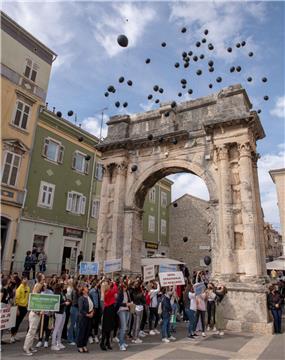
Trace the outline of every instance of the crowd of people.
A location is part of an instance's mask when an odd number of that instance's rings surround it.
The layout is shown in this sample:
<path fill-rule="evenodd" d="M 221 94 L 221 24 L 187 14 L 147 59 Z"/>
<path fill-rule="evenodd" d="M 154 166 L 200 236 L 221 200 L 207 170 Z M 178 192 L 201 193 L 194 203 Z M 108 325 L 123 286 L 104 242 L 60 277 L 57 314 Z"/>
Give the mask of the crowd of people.
<path fill-rule="evenodd" d="M 208 331 L 213 331 L 220 336 L 224 335 L 223 303 L 228 291 L 225 286 L 211 283 L 207 272 L 194 272 L 193 276 L 184 271 L 185 279 L 185 285 L 172 287 L 161 287 L 158 279 L 145 283 L 140 276 L 132 277 L 118 275 L 115 280 L 104 276 L 85 276 L 71 277 L 67 275 L 46 277 L 42 272 L 37 273 L 35 283 L 30 289 L 28 277 L 24 273 L 21 280 L 17 274 L 1 277 L 1 300 L 2 306 L 17 305 L 16 325 L 11 329 L 10 343 L 14 343 L 20 325 L 28 312 L 28 301 L 30 293 L 48 294 L 56 294 L 60 296 L 60 306 L 58 312 L 40 312 L 30 311 L 28 315 L 29 324 L 23 347 L 24 353 L 29 356 L 33 355 L 40 347 L 49 348 L 56 352 L 64 349 L 68 346 L 76 346 L 79 353 L 89 352 L 88 343 L 98 343 L 99 348 L 103 351 L 112 350 L 113 343 L 118 343 L 119 349 L 125 352 L 130 343 L 140 344 L 146 336 L 160 336 L 162 343 L 168 343 L 175 340 L 176 325 L 178 321 L 185 321 L 185 328 L 186 334 L 190 340 L 194 340 L 199 336 L 205 337 Z M 285 283 L 280 282 L 276 285 L 270 285 L 268 296 L 268 306 L 273 316 L 275 333 L 281 332 L 281 315 L 285 292 Z M 198 294 L 195 288 L 197 284 L 204 284 L 202 291 Z"/>

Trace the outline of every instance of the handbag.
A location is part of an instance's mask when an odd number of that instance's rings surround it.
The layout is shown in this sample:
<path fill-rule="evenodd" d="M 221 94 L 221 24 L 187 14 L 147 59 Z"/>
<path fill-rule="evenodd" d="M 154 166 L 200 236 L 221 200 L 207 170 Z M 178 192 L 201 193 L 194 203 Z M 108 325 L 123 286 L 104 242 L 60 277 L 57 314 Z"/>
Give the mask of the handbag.
<path fill-rule="evenodd" d="M 130 313 L 133 314 L 135 313 L 135 309 L 136 305 L 132 303 L 129 305 Z"/>

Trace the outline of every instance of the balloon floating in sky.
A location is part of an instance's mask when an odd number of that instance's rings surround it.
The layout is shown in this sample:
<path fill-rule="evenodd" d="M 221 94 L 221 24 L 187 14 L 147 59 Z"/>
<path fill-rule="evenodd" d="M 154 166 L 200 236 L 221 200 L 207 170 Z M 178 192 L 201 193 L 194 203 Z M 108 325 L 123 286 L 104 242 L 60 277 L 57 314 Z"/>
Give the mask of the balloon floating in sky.
<path fill-rule="evenodd" d="M 196 63 L 198 61 L 198 57 L 195 55 L 194 57 L 193 55 L 193 59 Z"/>
<path fill-rule="evenodd" d="M 261 113 L 261 109 L 258 109 L 257 113 L 259 113 L 257 114 Z"/>
<path fill-rule="evenodd" d="M 133 82 L 130 80 L 128 80 L 127 83 L 129 86 L 132 86 Z"/>
<path fill-rule="evenodd" d="M 171 108 L 175 108 L 177 105 L 175 101 L 174 100 L 171 104 Z"/>
<path fill-rule="evenodd" d="M 154 96 L 150 94 L 149 96 L 148 94 L 148 100 L 151 100 L 153 97 Z"/>
<path fill-rule="evenodd" d="M 212 88 L 214 86 L 211 84 L 209 84 L 209 88 Z"/>
<path fill-rule="evenodd" d="M 149 64 L 151 61 L 148 57 L 145 61 L 146 64 Z"/>
<path fill-rule="evenodd" d="M 209 33 L 208 29 L 205 29 L 204 32 L 205 36 L 206 35 Z"/>
<path fill-rule="evenodd" d="M 240 72 L 241 71 L 241 67 L 239 66 L 237 66 L 236 69 L 237 72 Z"/>
<path fill-rule="evenodd" d="M 214 72 L 214 67 L 209 67 L 209 72 Z"/>
<path fill-rule="evenodd" d="M 210 67 L 214 65 L 214 63 L 211 59 L 208 63 L 208 64 Z"/>
<path fill-rule="evenodd" d="M 126 102 L 125 103 L 124 101 L 123 106 L 125 109 L 128 105 L 128 103 Z"/>
<path fill-rule="evenodd" d="M 206 264 L 207 266 L 211 264 L 211 257 L 207 256 L 205 256 L 204 259 L 205 266 Z"/>
<path fill-rule="evenodd" d="M 240 48 L 241 44 L 240 46 L 240 43 L 237 43 L 236 46 L 238 48 Z"/>
<path fill-rule="evenodd" d="M 204 37 L 201 41 L 202 43 L 206 43 L 207 39 L 205 38 Z"/>
<path fill-rule="evenodd" d="M 181 30 L 182 33 L 185 33 L 187 31 L 186 27 L 183 27 Z"/>
<path fill-rule="evenodd" d="M 233 65 L 230 69 L 230 72 L 234 72 L 235 71 L 235 67 Z"/>
<path fill-rule="evenodd" d="M 221 77 L 217 77 L 216 81 L 219 83 L 222 82 L 222 78 Z"/>
<path fill-rule="evenodd" d="M 264 100 L 267 101 L 269 100 L 269 96 L 265 95 L 267 96 L 264 96 Z"/>
<path fill-rule="evenodd" d="M 230 47 L 228 47 L 227 50 L 230 54 L 232 52 L 232 48 Z"/>
<path fill-rule="evenodd" d="M 262 82 L 267 82 L 267 78 L 265 77 L 263 77 L 262 80 Z"/>
<path fill-rule="evenodd" d="M 179 68 L 180 65 L 177 61 L 174 66 L 176 67 L 174 68 Z"/>
<path fill-rule="evenodd" d="M 253 52 L 249 52 L 248 55 L 250 57 L 252 57 L 254 55 Z"/>
<path fill-rule="evenodd" d="M 181 81 L 181 84 L 186 84 L 187 82 L 187 80 L 185 79 L 181 79 L 180 83 Z"/>
<path fill-rule="evenodd" d="M 137 165 L 134 164 L 134 166 L 133 164 L 131 168 L 132 172 L 135 172 L 137 169 L 138 168 Z"/>
<path fill-rule="evenodd" d="M 201 44 L 198 40 L 196 43 L 196 47 L 200 47 L 201 45 Z"/>
<path fill-rule="evenodd" d="M 69 116 L 73 116 L 74 112 L 71 110 L 69 111 L 68 111 L 67 115 Z"/>
<path fill-rule="evenodd" d="M 106 96 L 104 97 L 106 97 L 110 96 L 109 95 L 108 91 L 107 93 L 106 91 L 104 95 Z"/>
<path fill-rule="evenodd" d="M 189 56 L 192 56 L 193 54 L 194 53 L 190 50 L 188 53 Z"/>
<path fill-rule="evenodd" d="M 210 43 L 208 46 L 209 51 L 210 50 L 213 50 L 214 48 L 213 44 Z"/>
<path fill-rule="evenodd" d="M 200 59 L 204 59 L 204 54 L 201 54 L 200 57 Z"/>
<path fill-rule="evenodd" d="M 159 92 L 162 94 L 164 91 L 164 89 L 163 88 L 159 88 Z"/>
<path fill-rule="evenodd" d="M 148 140 L 151 140 L 149 141 L 153 140 L 153 135 L 151 134 L 148 135 Z"/>
<path fill-rule="evenodd" d="M 253 81 L 252 80 L 252 77 L 248 77 L 247 80 L 249 82 Z"/>
<path fill-rule="evenodd" d="M 190 96 L 193 92 L 193 90 L 192 89 L 188 89 L 188 93 Z"/>
<path fill-rule="evenodd" d="M 128 45 L 128 40 L 127 36 L 126 36 L 122 34 L 118 36 L 117 39 L 118 44 L 122 47 L 127 47 Z"/>
<path fill-rule="evenodd" d="M 182 93 L 180 91 L 178 94 L 178 97 L 181 97 L 182 95 Z"/>
<path fill-rule="evenodd" d="M 156 84 L 153 88 L 153 89 L 156 93 L 159 89 L 159 86 L 157 85 Z"/>
<path fill-rule="evenodd" d="M 124 81 L 124 77 L 120 77 L 118 81 L 120 82 L 118 83 L 123 83 Z"/>
<path fill-rule="evenodd" d="M 162 47 L 166 47 L 166 43 L 164 42 L 162 42 L 161 45 Z"/>
<path fill-rule="evenodd" d="M 157 104 L 161 101 L 158 99 L 156 99 L 155 102 Z"/>
<path fill-rule="evenodd" d="M 245 41 L 242 41 L 241 44 L 243 47 L 247 44 L 246 43 Z"/>
<path fill-rule="evenodd" d="M 196 72 L 196 73 L 198 76 L 202 74 L 202 70 L 198 69 Z"/>
<path fill-rule="evenodd" d="M 118 100 L 116 103 L 115 101 L 115 105 L 118 109 L 120 106 L 120 102 Z"/>
<path fill-rule="evenodd" d="M 189 62 L 185 62 L 184 64 L 184 68 L 188 68 L 189 66 Z"/>

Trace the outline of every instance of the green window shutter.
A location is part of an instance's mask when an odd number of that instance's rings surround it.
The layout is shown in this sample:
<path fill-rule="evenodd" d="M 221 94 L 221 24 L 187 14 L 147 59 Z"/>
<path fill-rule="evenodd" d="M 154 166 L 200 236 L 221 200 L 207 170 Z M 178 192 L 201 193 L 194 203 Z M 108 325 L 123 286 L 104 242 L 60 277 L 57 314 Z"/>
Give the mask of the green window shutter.
<path fill-rule="evenodd" d="M 44 139 L 44 144 L 42 154 L 42 156 L 47 157 L 48 146 L 49 144 L 49 139 L 45 138 L 47 139 Z"/>

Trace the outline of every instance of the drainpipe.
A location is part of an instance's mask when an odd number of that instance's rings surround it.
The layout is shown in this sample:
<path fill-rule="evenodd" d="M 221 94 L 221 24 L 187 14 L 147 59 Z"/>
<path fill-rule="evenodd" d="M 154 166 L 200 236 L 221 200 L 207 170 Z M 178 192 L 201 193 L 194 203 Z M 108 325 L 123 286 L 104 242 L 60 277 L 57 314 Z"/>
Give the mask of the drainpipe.
<path fill-rule="evenodd" d="M 160 231 L 161 225 L 160 212 L 161 208 L 160 210 L 161 202 L 161 190 L 160 185 L 159 183 L 158 190 L 158 227 L 157 225 L 158 229 L 158 242 L 159 246 L 161 242 L 160 239 Z"/>

